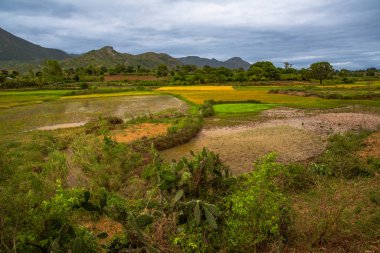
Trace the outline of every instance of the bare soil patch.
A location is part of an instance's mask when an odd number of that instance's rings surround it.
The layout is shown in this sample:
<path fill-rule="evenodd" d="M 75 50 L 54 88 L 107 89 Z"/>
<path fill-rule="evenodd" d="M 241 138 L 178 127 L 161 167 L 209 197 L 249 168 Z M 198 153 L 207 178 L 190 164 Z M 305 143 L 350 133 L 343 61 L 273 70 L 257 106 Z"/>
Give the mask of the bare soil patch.
<path fill-rule="evenodd" d="M 103 243 L 105 243 L 111 240 L 113 236 L 124 233 L 123 232 L 123 228 L 121 224 L 105 216 L 101 216 L 98 220 L 90 220 L 84 221 L 82 225 L 88 229 L 95 235 L 105 232 L 108 234 L 108 237 L 104 239 L 98 239 Z"/>
<path fill-rule="evenodd" d="M 109 75 L 111 76 L 106 76 L 104 77 L 104 81 L 142 81 L 151 81 L 162 80 L 162 78 L 157 78 L 156 76 L 150 75 Z"/>
<path fill-rule="evenodd" d="M 164 151 L 163 154 L 168 160 L 177 159 L 185 155 L 189 155 L 189 150 L 200 151 L 204 146 L 212 151 L 219 154 L 221 160 L 227 164 L 233 170 L 234 174 L 241 174 L 252 170 L 252 163 L 259 157 L 271 152 L 276 152 L 279 156 L 279 160 L 285 162 L 299 161 L 306 160 L 319 154 L 325 149 L 325 141 L 318 135 L 304 130 L 300 130 L 289 126 L 270 126 L 272 127 L 248 128 L 238 128 L 228 129 L 224 128 L 218 129 L 211 129 L 201 132 L 198 137 L 186 144 Z"/>
<path fill-rule="evenodd" d="M 359 152 L 359 155 L 363 158 L 370 158 L 368 157 L 380 158 L 380 132 L 376 132 L 372 134 L 365 140 L 364 145 L 365 143 L 365 148 Z"/>
<path fill-rule="evenodd" d="M 141 123 L 143 124 L 134 125 L 127 128 L 119 131 L 115 131 L 112 136 L 113 139 L 118 142 L 125 143 L 130 143 L 137 140 L 144 138 L 150 138 L 165 135 L 170 124 L 162 123 Z"/>
<path fill-rule="evenodd" d="M 292 162 L 308 160 L 321 154 L 324 150 L 326 146 L 328 137 L 333 134 L 361 129 L 376 130 L 380 129 L 380 115 L 366 113 L 330 111 L 326 112 L 316 111 L 311 112 L 295 109 L 280 108 L 264 111 L 261 120 L 251 121 L 247 121 L 239 126 L 227 127 L 214 127 L 202 130 L 198 136 L 188 143 L 162 152 L 164 157 L 168 160 L 181 158 L 183 156 L 189 155 L 189 150 L 198 151 L 205 147 L 219 154 L 221 159 L 228 165 L 229 165 L 235 174 L 241 174 L 252 170 L 252 164 L 257 158 L 270 152 L 274 152 L 278 153 L 280 162 Z"/>

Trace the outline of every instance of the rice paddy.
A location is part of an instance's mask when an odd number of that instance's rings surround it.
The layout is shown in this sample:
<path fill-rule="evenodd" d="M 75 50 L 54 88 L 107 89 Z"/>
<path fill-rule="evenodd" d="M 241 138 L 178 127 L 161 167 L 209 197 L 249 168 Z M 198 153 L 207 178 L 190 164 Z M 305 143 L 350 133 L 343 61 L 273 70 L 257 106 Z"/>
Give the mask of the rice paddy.
<path fill-rule="evenodd" d="M 160 91 L 232 91 L 234 90 L 232 86 L 167 86 L 165 87 L 161 87 L 156 90 Z"/>
<path fill-rule="evenodd" d="M 357 104 L 358 105 L 373 106 L 380 107 L 380 103 L 379 100 L 352 100 L 348 101 L 336 99 L 326 99 L 315 97 L 307 97 L 294 95 L 280 94 L 271 94 L 267 91 L 278 87 L 272 86 L 238 87 L 234 88 L 231 86 L 204 86 L 179 87 L 173 86 L 171 87 L 161 87 L 156 91 L 174 94 L 180 96 L 197 104 L 201 104 L 205 101 L 209 100 L 222 101 L 233 101 L 240 102 L 238 101 L 256 100 L 262 102 L 262 103 L 275 104 L 292 107 L 301 108 L 334 108 Z"/>
<path fill-rule="evenodd" d="M 212 106 L 214 107 L 214 111 L 218 114 L 232 114 L 251 113 L 256 113 L 272 108 L 277 105 L 273 104 L 268 104 L 248 103 L 238 103 L 234 104 L 230 103 L 232 104 L 219 104 Z"/>
<path fill-rule="evenodd" d="M 105 96 L 93 98 L 93 97 L 78 99 L 58 99 L 49 102 L 16 107 L 0 110 L 0 135 L 9 134 L 39 129 L 44 130 L 52 130 L 65 127 L 75 127 L 84 125 L 88 121 L 101 117 L 116 116 L 125 119 L 129 119 L 164 110 L 173 109 L 184 109 L 188 106 L 179 99 L 167 95 L 145 96 L 138 96 Z"/>

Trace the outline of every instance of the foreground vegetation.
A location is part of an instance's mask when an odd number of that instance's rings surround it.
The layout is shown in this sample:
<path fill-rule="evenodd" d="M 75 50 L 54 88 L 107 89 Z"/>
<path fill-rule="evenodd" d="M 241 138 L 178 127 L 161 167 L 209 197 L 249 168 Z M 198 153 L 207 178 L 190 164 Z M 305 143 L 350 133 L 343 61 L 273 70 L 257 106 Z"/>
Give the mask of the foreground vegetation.
<path fill-rule="evenodd" d="M 234 177 L 217 155 L 205 149 L 189 158 L 169 163 L 163 161 L 153 147 L 149 148 L 144 142 L 136 142 L 132 145 L 117 143 L 107 136 L 107 130 L 115 127 L 115 121 L 109 120 L 103 128 L 104 137 L 100 139 L 92 129 L 99 129 L 90 124 L 86 135 L 80 128 L 75 133 L 63 130 L 52 132 L 42 132 L 25 135 L 23 139 L 3 141 L 1 146 L 1 246 L 3 251 L 35 252 L 50 251 L 96 252 L 102 249 L 111 252 L 135 249 L 143 251 L 168 252 L 262 251 L 281 250 L 313 251 L 329 247 L 335 251 L 354 252 L 376 249 L 380 230 L 379 217 L 379 162 L 378 158 L 361 159 L 357 152 L 370 132 L 351 133 L 333 136 L 325 153 L 308 165 L 277 163 L 275 154 L 270 154 L 256 161 L 253 172 Z M 161 138 L 152 142 L 160 143 Z"/>
<path fill-rule="evenodd" d="M 312 109 L 322 109 L 348 106 L 379 112 L 379 84 L 376 80 L 376 70 L 334 72 L 320 78 L 310 76 L 311 70 L 294 70 L 289 66 L 279 69 L 268 63 L 253 64 L 249 71 L 206 68 L 198 69 L 188 65 L 171 70 L 162 66 L 148 74 L 158 76 L 157 80 L 125 82 L 101 82 L 105 73 L 125 74 L 132 69 L 117 65 L 113 70 L 95 67 L 72 70 L 62 70 L 53 62 L 46 62 L 41 74 L 29 73 L 31 78 L 20 81 L 24 77 L 8 71 L 0 80 L 3 88 L 23 88 L 0 93 L 0 118 L 7 119 L 0 128 L 0 250 L 6 252 L 322 252 L 375 252 L 379 250 L 380 224 L 379 157 L 369 155 L 363 150 L 376 133 L 362 130 L 329 136 L 325 152 L 306 161 L 280 163 L 277 154 L 270 153 L 256 160 L 249 173 L 235 174 L 214 152 L 204 149 L 185 158 L 177 157 L 172 161 L 163 160 L 159 151 L 188 142 L 201 130 L 206 117 L 227 121 L 234 117 L 256 117 L 259 112 L 278 106 Z M 25 130 L 20 119 L 32 126 L 34 121 L 47 122 L 45 117 L 35 116 L 32 104 L 41 104 L 50 112 L 59 104 L 88 102 L 92 99 L 111 99 L 118 102 L 126 95 L 151 95 L 170 94 L 188 103 L 188 107 L 158 110 L 164 102 L 154 100 L 156 111 L 149 113 L 129 110 L 128 121 L 109 112 L 110 103 L 101 100 L 94 115 L 80 127 L 50 131 Z M 167 126 L 166 135 L 148 136 L 124 143 L 115 141 L 115 135 L 130 127 L 148 123 Z M 67 117 L 67 111 L 58 106 L 58 113 L 48 119 L 59 123 Z M 279 80 L 294 80 L 291 84 L 282 82 L 270 83 Z M 184 84 L 200 84 L 196 86 L 174 86 Z M 202 84 L 219 82 L 211 87 Z M 316 86 L 313 79 L 322 85 Z M 26 85 L 34 90 L 25 90 Z"/>

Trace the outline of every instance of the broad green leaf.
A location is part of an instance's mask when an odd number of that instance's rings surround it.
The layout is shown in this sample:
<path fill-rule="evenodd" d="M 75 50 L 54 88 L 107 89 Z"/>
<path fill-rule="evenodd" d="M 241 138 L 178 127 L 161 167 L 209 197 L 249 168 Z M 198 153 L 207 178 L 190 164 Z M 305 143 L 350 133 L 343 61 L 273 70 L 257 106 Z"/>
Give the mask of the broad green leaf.
<path fill-rule="evenodd" d="M 184 193 L 183 189 L 182 189 L 178 191 L 175 196 L 173 200 L 173 204 L 172 204 L 173 206 L 183 197 Z"/>
<path fill-rule="evenodd" d="M 173 172 L 167 171 L 163 171 L 161 174 L 161 175 L 163 178 L 165 180 L 169 182 L 175 182 L 177 181 L 177 177 Z"/>
<path fill-rule="evenodd" d="M 214 217 L 210 212 L 206 206 L 203 206 L 203 209 L 208 223 L 213 229 L 217 229 L 218 227 L 218 226 Z"/>

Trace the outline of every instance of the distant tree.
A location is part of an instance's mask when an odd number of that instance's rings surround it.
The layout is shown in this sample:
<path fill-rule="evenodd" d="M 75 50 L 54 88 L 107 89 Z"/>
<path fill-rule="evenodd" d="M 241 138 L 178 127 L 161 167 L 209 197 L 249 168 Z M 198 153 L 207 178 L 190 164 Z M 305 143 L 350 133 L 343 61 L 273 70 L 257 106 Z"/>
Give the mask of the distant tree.
<path fill-rule="evenodd" d="M 126 66 L 123 64 L 117 64 L 114 69 L 115 73 L 121 74 L 119 73 L 125 73 L 126 71 Z"/>
<path fill-rule="evenodd" d="M 58 62 L 54 60 L 46 60 L 43 62 L 42 75 L 43 79 L 47 82 L 55 83 L 56 82 L 62 81 L 63 77 L 63 72 Z"/>
<path fill-rule="evenodd" d="M 280 73 L 278 69 L 274 66 L 272 62 L 266 61 L 260 61 L 262 62 L 257 62 L 251 65 L 250 69 L 254 68 L 260 68 L 262 71 L 262 76 L 266 78 L 267 79 L 275 80 L 279 80 L 280 78 Z M 256 69 L 257 72 L 258 69 Z"/>
<path fill-rule="evenodd" d="M 107 68 L 105 66 L 101 66 L 100 69 L 100 74 L 102 75 L 106 73 L 107 72 Z"/>
<path fill-rule="evenodd" d="M 301 80 L 308 81 L 309 81 L 311 77 L 310 70 L 310 69 L 301 68 L 303 69 L 299 70 L 299 73 Z"/>
<path fill-rule="evenodd" d="M 213 69 L 211 66 L 207 65 L 204 65 L 206 66 L 203 66 L 203 71 L 206 73 L 210 73 L 214 70 Z"/>
<path fill-rule="evenodd" d="M 10 74 L 10 77 L 14 78 L 20 75 L 20 73 L 18 71 L 14 70 L 12 70 Z"/>
<path fill-rule="evenodd" d="M 184 65 L 181 67 L 181 71 L 185 73 L 185 74 L 194 73 L 197 69 L 198 68 L 194 65 Z"/>
<path fill-rule="evenodd" d="M 330 78 L 334 71 L 332 65 L 328 62 L 319 62 L 311 64 L 310 69 L 310 71 L 311 77 L 316 79 L 320 81 L 320 85 L 322 85 L 323 80 L 329 78 Z"/>
<path fill-rule="evenodd" d="M 7 70 L 1 70 L 1 73 L 0 74 L 6 77 L 9 75 L 9 71 Z"/>
<path fill-rule="evenodd" d="M 345 69 L 341 69 L 338 74 L 339 76 L 345 78 L 343 77 L 348 77 L 350 73 L 349 70 Z"/>
<path fill-rule="evenodd" d="M 284 69 L 287 69 L 292 68 L 292 64 L 288 62 L 284 62 Z"/>
<path fill-rule="evenodd" d="M 238 71 L 234 73 L 234 80 L 239 82 L 243 82 L 248 80 L 246 72 L 244 70 L 242 71 Z"/>
<path fill-rule="evenodd" d="M 162 64 L 158 66 L 157 69 L 156 76 L 159 77 L 167 76 L 169 72 L 168 73 L 168 69 L 166 65 Z"/>
<path fill-rule="evenodd" d="M 128 73 L 134 73 L 135 71 L 135 70 L 134 66 L 127 66 L 126 71 Z"/>
<path fill-rule="evenodd" d="M 375 76 L 376 70 L 377 72 L 377 69 L 372 67 L 373 68 L 367 68 L 366 72 L 366 76 Z"/>

